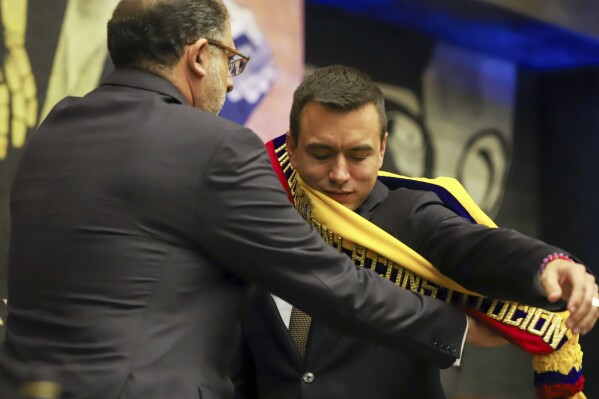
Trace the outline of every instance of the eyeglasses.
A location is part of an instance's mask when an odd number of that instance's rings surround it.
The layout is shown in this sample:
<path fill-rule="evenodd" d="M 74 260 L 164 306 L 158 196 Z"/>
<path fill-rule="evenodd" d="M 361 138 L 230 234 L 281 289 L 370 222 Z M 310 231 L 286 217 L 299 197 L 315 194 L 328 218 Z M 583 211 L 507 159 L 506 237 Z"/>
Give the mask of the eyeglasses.
<path fill-rule="evenodd" d="M 210 39 L 206 39 L 208 43 L 215 46 L 234 54 L 234 55 L 229 61 L 228 66 L 229 72 L 233 77 L 240 75 L 244 71 L 246 66 L 250 59 L 250 57 L 236 50 L 217 41 Z"/>

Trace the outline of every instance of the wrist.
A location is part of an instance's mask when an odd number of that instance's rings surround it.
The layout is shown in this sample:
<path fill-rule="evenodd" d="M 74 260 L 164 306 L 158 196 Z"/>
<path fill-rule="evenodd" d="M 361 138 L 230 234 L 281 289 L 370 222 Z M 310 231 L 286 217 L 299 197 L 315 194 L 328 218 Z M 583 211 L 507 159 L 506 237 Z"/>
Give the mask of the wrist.
<path fill-rule="evenodd" d="M 569 262 L 574 262 L 569 256 L 561 252 L 557 253 L 553 253 L 546 256 L 541 262 L 539 266 L 539 275 L 542 275 L 548 264 L 555 260 L 560 259 Z"/>

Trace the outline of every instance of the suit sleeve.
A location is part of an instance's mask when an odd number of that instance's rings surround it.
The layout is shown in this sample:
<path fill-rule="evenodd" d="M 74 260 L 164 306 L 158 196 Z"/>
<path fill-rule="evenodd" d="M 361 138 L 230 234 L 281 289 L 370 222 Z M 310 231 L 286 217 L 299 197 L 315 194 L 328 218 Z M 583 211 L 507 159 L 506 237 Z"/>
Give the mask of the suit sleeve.
<path fill-rule="evenodd" d="M 459 311 L 439 301 L 409 292 L 380 277 L 375 272 L 354 266 L 349 259 L 324 243 L 315 230 L 304 221 L 290 204 L 271 167 L 263 144 L 254 133 L 246 129 L 241 129 L 225 136 L 210 162 L 210 166 L 201 180 L 202 194 L 197 213 L 197 244 L 221 266 L 277 295 L 339 331 L 388 345 L 402 351 L 425 357 L 440 368 L 453 364 L 465 329 L 466 319 Z"/>
<path fill-rule="evenodd" d="M 410 245 L 446 275 L 469 289 L 494 298 L 516 301 L 553 310 L 563 307 L 563 303 L 554 304 L 547 301 L 539 282 L 538 268 L 543 258 L 552 253 L 565 251 L 513 230 L 501 228 L 492 228 L 472 223 L 449 210 L 433 192 L 423 192 L 414 198 L 410 208 L 409 229 Z"/>

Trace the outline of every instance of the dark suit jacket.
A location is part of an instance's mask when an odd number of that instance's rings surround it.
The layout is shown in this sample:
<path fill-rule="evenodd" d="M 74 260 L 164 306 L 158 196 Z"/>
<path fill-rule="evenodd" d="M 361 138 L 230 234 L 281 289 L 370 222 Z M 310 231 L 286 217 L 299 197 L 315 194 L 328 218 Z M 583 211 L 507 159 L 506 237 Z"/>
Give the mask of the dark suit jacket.
<path fill-rule="evenodd" d="M 337 328 L 380 341 L 395 348 L 427 353 L 439 366 L 452 363 L 452 357 L 438 350 L 427 337 L 417 334 L 421 325 L 412 315 L 422 309 L 437 316 L 429 332 L 446 341 L 456 340 L 444 326 L 461 315 L 447 311 L 434 300 L 423 300 L 368 271 L 355 268 L 346 257 L 326 245 L 291 206 L 272 169 L 262 142 L 252 131 L 187 105 L 181 93 L 168 80 L 134 69 L 117 69 L 102 86 L 82 98 L 68 98 L 59 103 L 28 141 L 11 190 L 11 238 L 9 260 L 9 299 L 5 341 L 0 349 L 0 398 L 13 398 L 20 381 L 40 378 L 57 380 L 64 388 L 63 398 L 113 399 L 118 398 L 164 399 L 227 398 L 234 396 L 229 370 L 239 332 L 237 316 L 245 290 L 245 280 L 252 281 Z"/>
<path fill-rule="evenodd" d="M 408 398 L 437 399 L 445 397 L 440 383 L 439 370 L 440 364 L 427 353 L 389 350 L 385 347 L 337 333 L 316 320 L 312 321 L 305 358 L 301 359 L 271 295 L 255 288 L 242 313 L 243 337 L 239 354 L 242 366 L 236 369 L 237 399 L 321 399 L 368 399 Z M 509 273 L 525 267 L 526 263 L 511 262 L 517 251 L 529 251 L 537 254 L 527 261 L 538 266 L 542 259 L 539 255 L 555 252 L 557 249 L 509 230 L 493 229 L 471 224 L 445 208 L 434 193 L 401 188 L 391 192 L 378 181 L 373 191 L 357 212 L 402 241 L 460 281 L 470 281 L 467 275 L 474 274 L 485 280 L 491 277 L 487 274 L 500 276 L 495 293 L 508 289 L 500 282 L 509 277 Z M 457 354 L 461 351 L 464 326 L 459 319 L 448 320 L 445 331 L 452 332 L 453 340 L 440 339 L 432 327 L 438 314 L 424 310 L 416 315 L 420 321 L 417 335 L 436 344 L 439 351 Z M 534 302 L 542 293 L 537 284 L 530 284 L 536 287 L 522 291 L 526 302 Z M 305 373 L 311 373 L 310 378 L 304 379 Z"/>

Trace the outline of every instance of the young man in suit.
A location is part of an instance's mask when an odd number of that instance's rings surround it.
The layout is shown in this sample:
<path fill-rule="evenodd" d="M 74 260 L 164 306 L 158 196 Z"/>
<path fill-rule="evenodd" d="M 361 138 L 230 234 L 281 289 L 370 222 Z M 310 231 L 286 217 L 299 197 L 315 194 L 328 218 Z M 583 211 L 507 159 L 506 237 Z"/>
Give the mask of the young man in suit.
<path fill-rule="evenodd" d="M 414 309 L 429 313 L 442 306 L 436 301 L 409 293 L 369 271 L 356 269 L 348 259 L 325 244 L 292 208 L 274 173 L 261 140 L 251 131 L 217 116 L 227 92 L 233 89 L 232 77 L 242 72 L 249 59 L 234 48 L 227 11 L 220 0 L 121 0 L 108 24 L 108 46 L 115 70 L 101 86 L 81 98 L 68 97 L 57 104 L 27 144 L 12 186 L 7 335 L 0 349 L 0 398 L 11 399 L 23 394 L 54 397 L 95 399 L 231 398 L 234 390 L 228 372 L 240 330 L 236 317 L 246 290 L 246 280 L 252 281 L 337 328 L 386 343 L 397 349 L 413 347 L 432 355 L 441 352 L 425 337 L 414 334 L 419 328 Z M 463 331 L 467 319 L 455 309 L 442 310 L 428 328 L 446 342 L 459 340 L 463 332 L 446 331 L 445 324 L 460 324 Z M 582 304 L 578 293 L 586 285 L 565 283 L 574 290 L 570 300 Z M 490 286 L 483 284 L 474 288 L 484 291 Z"/>
<path fill-rule="evenodd" d="M 382 163 L 387 139 L 383 94 L 367 76 L 352 68 L 337 65 L 318 69 L 295 90 L 290 117 L 290 130 L 286 136 L 287 153 L 291 164 L 306 185 L 320 192 L 384 229 L 423 256 L 438 268 L 458 282 L 470 286 L 477 280 L 498 281 L 516 273 L 522 277 L 516 289 L 525 304 L 544 294 L 524 283 L 539 278 L 539 266 L 547 255 L 564 251 L 513 231 L 473 224 L 452 212 L 431 192 L 403 188 L 392 190 L 376 179 Z M 296 342 L 297 331 L 291 332 L 297 310 L 279 298 L 256 288 L 241 314 L 243 335 L 241 355 L 244 367 L 237 370 L 237 399 L 286 399 L 364 399 L 410 398 L 437 399 L 444 398 L 439 376 L 439 368 L 449 366 L 453 361 L 440 361 L 440 352 L 454 361 L 462 349 L 463 341 L 441 343 L 439 354 L 425 353 L 409 347 L 399 351 L 336 332 L 317 320 L 311 322 L 306 342 Z M 435 333 L 429 330 L 437 314 L 415 309 L 414 317 L 421 320 L 415 334 L 436 341 Z M 488 336 L 480 340 L 475 332 L 480 327 L 470 320 L 466 341 L 478 345 L 494 345 L 501 341 Z M 563 259 L 549 263 L 541 278 L 547 290 L 547 280 L 555 268 L 584 268 Z M 597 319 L 597 309 L 587 308 L 585 328 L 573 327 L 585 334 Z M 458 322 L 446 324 L 446 330 L 462 337 L 466 326 Z M 587 300 L 598 292 L 593 277 L 589 276 L 585 293 Z M 502 298 L 504 284 L 496 284 L 494 295 Z M 556 300 L 562 295 L 557 287 L 551 298 Z M 443 303 L 447 311 L 453 306 Z"/>

